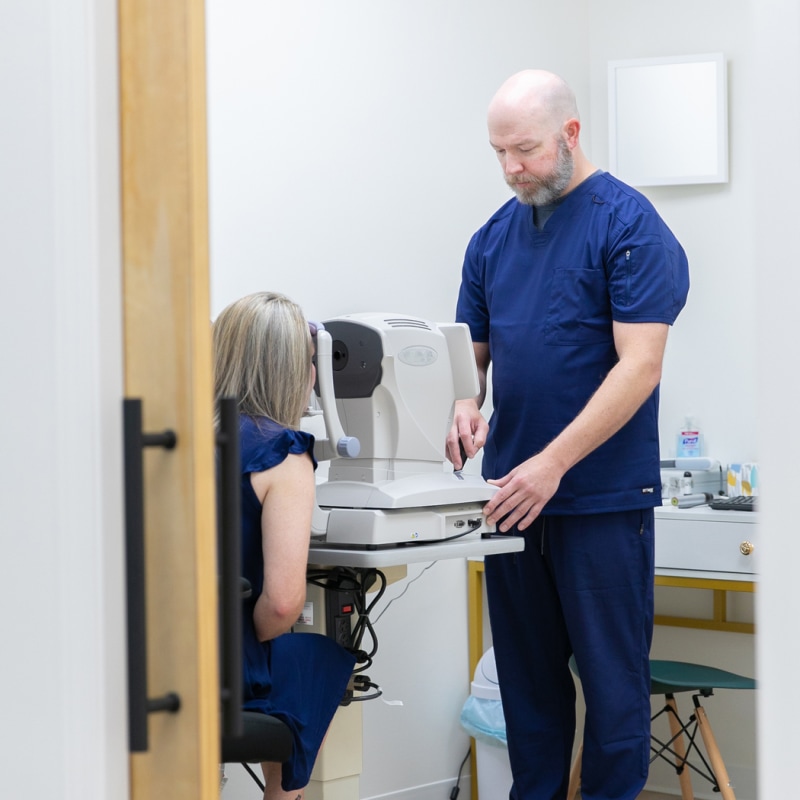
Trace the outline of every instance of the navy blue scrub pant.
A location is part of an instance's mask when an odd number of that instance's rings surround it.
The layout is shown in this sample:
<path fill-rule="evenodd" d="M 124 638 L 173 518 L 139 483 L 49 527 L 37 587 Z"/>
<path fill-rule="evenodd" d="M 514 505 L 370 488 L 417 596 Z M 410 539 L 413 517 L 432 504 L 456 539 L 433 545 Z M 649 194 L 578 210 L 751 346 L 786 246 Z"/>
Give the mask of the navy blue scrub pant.
<path fill-rule="evenodd" d="M 582 800 L 635 800 L 647 780 L 650 746 L 650 694 L 649 655 L 653 626 L 654 548 L 654 512 L 649 509 L 594 515 L 541 517 L 519 534 L 527 540 L 524 552 L 485 557 L 485 572 L 489 612 L 513 778 L 510 800 L 565 800 L 575 732 L 575 684 L 567 661 L 575 654 L 586 707 L 581 786 Z"/>

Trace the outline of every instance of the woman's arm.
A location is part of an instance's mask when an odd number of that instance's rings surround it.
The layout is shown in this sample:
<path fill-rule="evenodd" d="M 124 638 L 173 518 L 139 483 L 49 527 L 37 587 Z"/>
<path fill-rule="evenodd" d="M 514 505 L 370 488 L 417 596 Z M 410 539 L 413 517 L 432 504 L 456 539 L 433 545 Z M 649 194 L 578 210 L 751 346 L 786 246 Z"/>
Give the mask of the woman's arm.
<path fill-rule="evenodd" d="M 312 512 L 315 494 L 315 485 L 312 461 L 308 454 L 289 454 L 281 464 L 268 470 L 250 475 L 255 493 L 262 503 L 262 548 L 264 563 L 264 579 L 262 592 L 255 604 L 254 615 L 255 632 L 262 642 L 288 631 L 296 622 L 303 608 L 306 597 L 306 569 L 311 529 Z"/>

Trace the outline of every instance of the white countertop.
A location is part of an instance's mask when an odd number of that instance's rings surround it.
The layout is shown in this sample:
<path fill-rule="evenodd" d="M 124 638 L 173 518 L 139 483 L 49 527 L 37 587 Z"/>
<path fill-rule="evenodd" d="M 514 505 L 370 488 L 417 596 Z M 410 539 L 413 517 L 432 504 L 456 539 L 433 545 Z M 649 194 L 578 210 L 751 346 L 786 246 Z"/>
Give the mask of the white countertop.
<path fill-rule="evenodd" d="M 669 504 L 655 508 L 656 518 L 671 519 L 682 519 L 702 522 L 717 521 L 751 524 L 756 523 L 759 517 L 759 511 L 723 510 L 715 510 L 706 505 L 695 506 L 688 508 L 679 508 Z"/>

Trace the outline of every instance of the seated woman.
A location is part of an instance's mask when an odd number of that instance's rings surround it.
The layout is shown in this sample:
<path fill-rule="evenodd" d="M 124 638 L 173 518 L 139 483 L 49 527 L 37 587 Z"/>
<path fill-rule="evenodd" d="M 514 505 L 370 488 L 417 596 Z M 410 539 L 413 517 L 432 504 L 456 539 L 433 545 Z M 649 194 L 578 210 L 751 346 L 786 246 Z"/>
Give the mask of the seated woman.
<path fill-rule="evenodd" d="M 249 295 L 227 306 L 213 325 L 215 398 L 237 397 L 240 414 L 243 576 L 253 585 L 252 598 L 245 602 L 243 627 L 245 708 L 276 716 L 289 726 L 293 735 L 293 754 L 286 764 L 262 764 L 265 780 L 265 800 L 302 798 L 319 749 L 351 675 L 355 658 L 331 639 L 317 634 L 290 632 L 304 606 L 306 594 L 306 569 L 315 492 L 313 436 L 298 429 L 314 382 L 313 348 L 309 325 L 299 307 L 283 295 L 263 292 Z"/>

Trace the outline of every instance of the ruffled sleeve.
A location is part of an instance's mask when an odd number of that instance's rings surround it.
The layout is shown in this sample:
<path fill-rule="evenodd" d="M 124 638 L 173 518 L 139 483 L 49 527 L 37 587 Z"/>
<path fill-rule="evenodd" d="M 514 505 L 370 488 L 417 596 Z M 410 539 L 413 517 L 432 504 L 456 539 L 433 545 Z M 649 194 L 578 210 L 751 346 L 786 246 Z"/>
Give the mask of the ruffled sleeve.
<path fill-rule="evenodd" d="M 316 469 L 317 463 L 313 453 L 314 439 L 313 435 L 305 431 L 289 429 L 285 428 L 266 418 L 255 418 L 241 415 L 240 422 L 241 462 L 243 475 L 266 470 L 276 466 L 284 461 L 288 454 L 302 454 L 308 452 Z"/>

